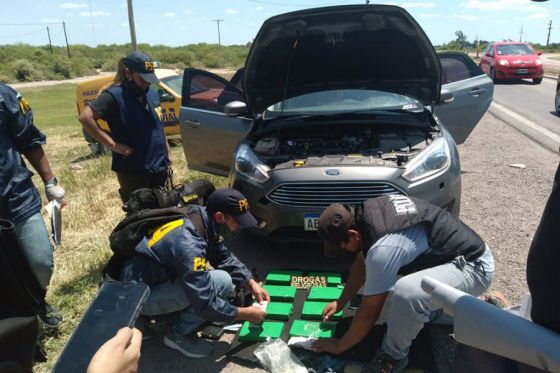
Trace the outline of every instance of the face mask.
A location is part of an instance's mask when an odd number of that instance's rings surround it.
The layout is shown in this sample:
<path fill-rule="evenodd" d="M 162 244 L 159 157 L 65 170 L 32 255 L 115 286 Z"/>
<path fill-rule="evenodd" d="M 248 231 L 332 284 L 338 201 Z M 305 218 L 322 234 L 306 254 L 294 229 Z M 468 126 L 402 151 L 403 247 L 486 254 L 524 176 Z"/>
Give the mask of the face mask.
<path fill-rule="evenodd" d="M 141 96 L 145 94 L 148 90 L 150 88 L 148 88 L 145 90 L 144 90 L 137 85 L 134 81 L 135 80 L 127 80 L 125 83 L 127 88 L 131 90 L 135 97 L 136 96 Z"/>

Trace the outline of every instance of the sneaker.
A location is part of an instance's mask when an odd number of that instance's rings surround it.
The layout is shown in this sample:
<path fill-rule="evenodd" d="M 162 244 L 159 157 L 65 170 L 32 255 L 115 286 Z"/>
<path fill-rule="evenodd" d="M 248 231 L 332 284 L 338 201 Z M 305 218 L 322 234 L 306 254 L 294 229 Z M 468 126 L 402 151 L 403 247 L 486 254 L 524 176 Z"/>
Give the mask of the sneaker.
<path fill-rule="evenodd" d="M 47 303 L 43 303 L 38 312 L 38 315 L 44 326 L 48 328 L 57 328 L 61 324 L 63 320 L 63 316 L 61 312 L 58 308 L 54 307 Z"/>
<path fill-rule="evenodd" d="M 408 363 L 408 358 L 406 357 L 400 360 L 393 359 L 391 356 L 385 353 L 378 350 L 374 358 L 362 369 L 362 373 L 399 373 L 403 372 Z"/>
<path fill-rule="evenodd" d="M 203 358 L 211 355 L 213 350 L 212 344 L 199 338 L 196 334 L 182 335 L 177 335 L 171 331 L 165 335 L 163 342 L 164 344 L 169 347 L 180 352 L 184 355 L 191 358 Z"/>

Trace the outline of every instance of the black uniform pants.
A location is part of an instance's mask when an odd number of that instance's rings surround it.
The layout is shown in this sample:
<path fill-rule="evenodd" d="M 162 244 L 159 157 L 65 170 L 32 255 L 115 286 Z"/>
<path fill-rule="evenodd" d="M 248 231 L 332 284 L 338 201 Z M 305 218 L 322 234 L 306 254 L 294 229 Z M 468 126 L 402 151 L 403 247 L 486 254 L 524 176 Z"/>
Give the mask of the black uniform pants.
<path fill-rule="evenodd" d="M 142 188 L 165 188 L 168 178 L 168 171 L 167 170 L 157 173 L 151 173 L 147 172 L 130 174 L 118 173 L 117 171 L 117 177 L 120 187 L 119 194 L 124 204 L 128 200 L 131 193 L 136 190 Z"/>

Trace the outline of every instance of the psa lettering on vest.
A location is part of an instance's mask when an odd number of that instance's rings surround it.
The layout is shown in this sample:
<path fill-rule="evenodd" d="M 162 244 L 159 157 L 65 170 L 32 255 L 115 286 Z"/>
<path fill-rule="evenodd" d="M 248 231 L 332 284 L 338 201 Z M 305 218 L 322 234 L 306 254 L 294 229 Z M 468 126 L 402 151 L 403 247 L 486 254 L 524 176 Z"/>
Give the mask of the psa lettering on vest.
<path fill-rule="evenodd" d="M 200 257 L 195 257 L 193 261 L 193 270 L 196 271 L 204 271 L 208 269 L 207 259 Z"/>
<path fill-rule="evenodd" d="M 390 195 L 389 198 L 397 215 L 417 214 L 417 209 L 415 203 L 409 198 L 405 196 L 399 195 Z"/>

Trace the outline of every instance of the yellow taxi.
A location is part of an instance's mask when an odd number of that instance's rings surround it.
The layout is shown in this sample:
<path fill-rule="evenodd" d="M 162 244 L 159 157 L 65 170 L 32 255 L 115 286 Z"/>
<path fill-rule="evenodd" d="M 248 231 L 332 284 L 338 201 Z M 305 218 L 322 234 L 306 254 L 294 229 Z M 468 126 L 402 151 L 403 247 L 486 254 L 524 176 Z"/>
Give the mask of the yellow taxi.
<path fill-rule="evenodd" d="M 165 135 L 171 135 L 180 134 L 179 120 L 179 116 L 181 101 L 181 93 L 183 77 L 182 72 L 170 69 L 156 68 L 155 73 L 159 80 L 158 83 L 151 84 L 150 88 L 157 93 L 161 103 L 161 119 L 164 125 Z M 76 99 L 78 114 L 79 115 L 88 103 L 94 100 L 103 88 L 107 87 L 111 82 L 114 76 L 108 75 L 93 78 L 78 84 L 76 91 Z M 94 139 L 85 131 L 83 131 L 85 138 L 94 154 L 106 152 L 103 146 Z M 109 133 L 110 131 L 108 124 L 102 120 L 97 121 L 100 128 Z"/>

